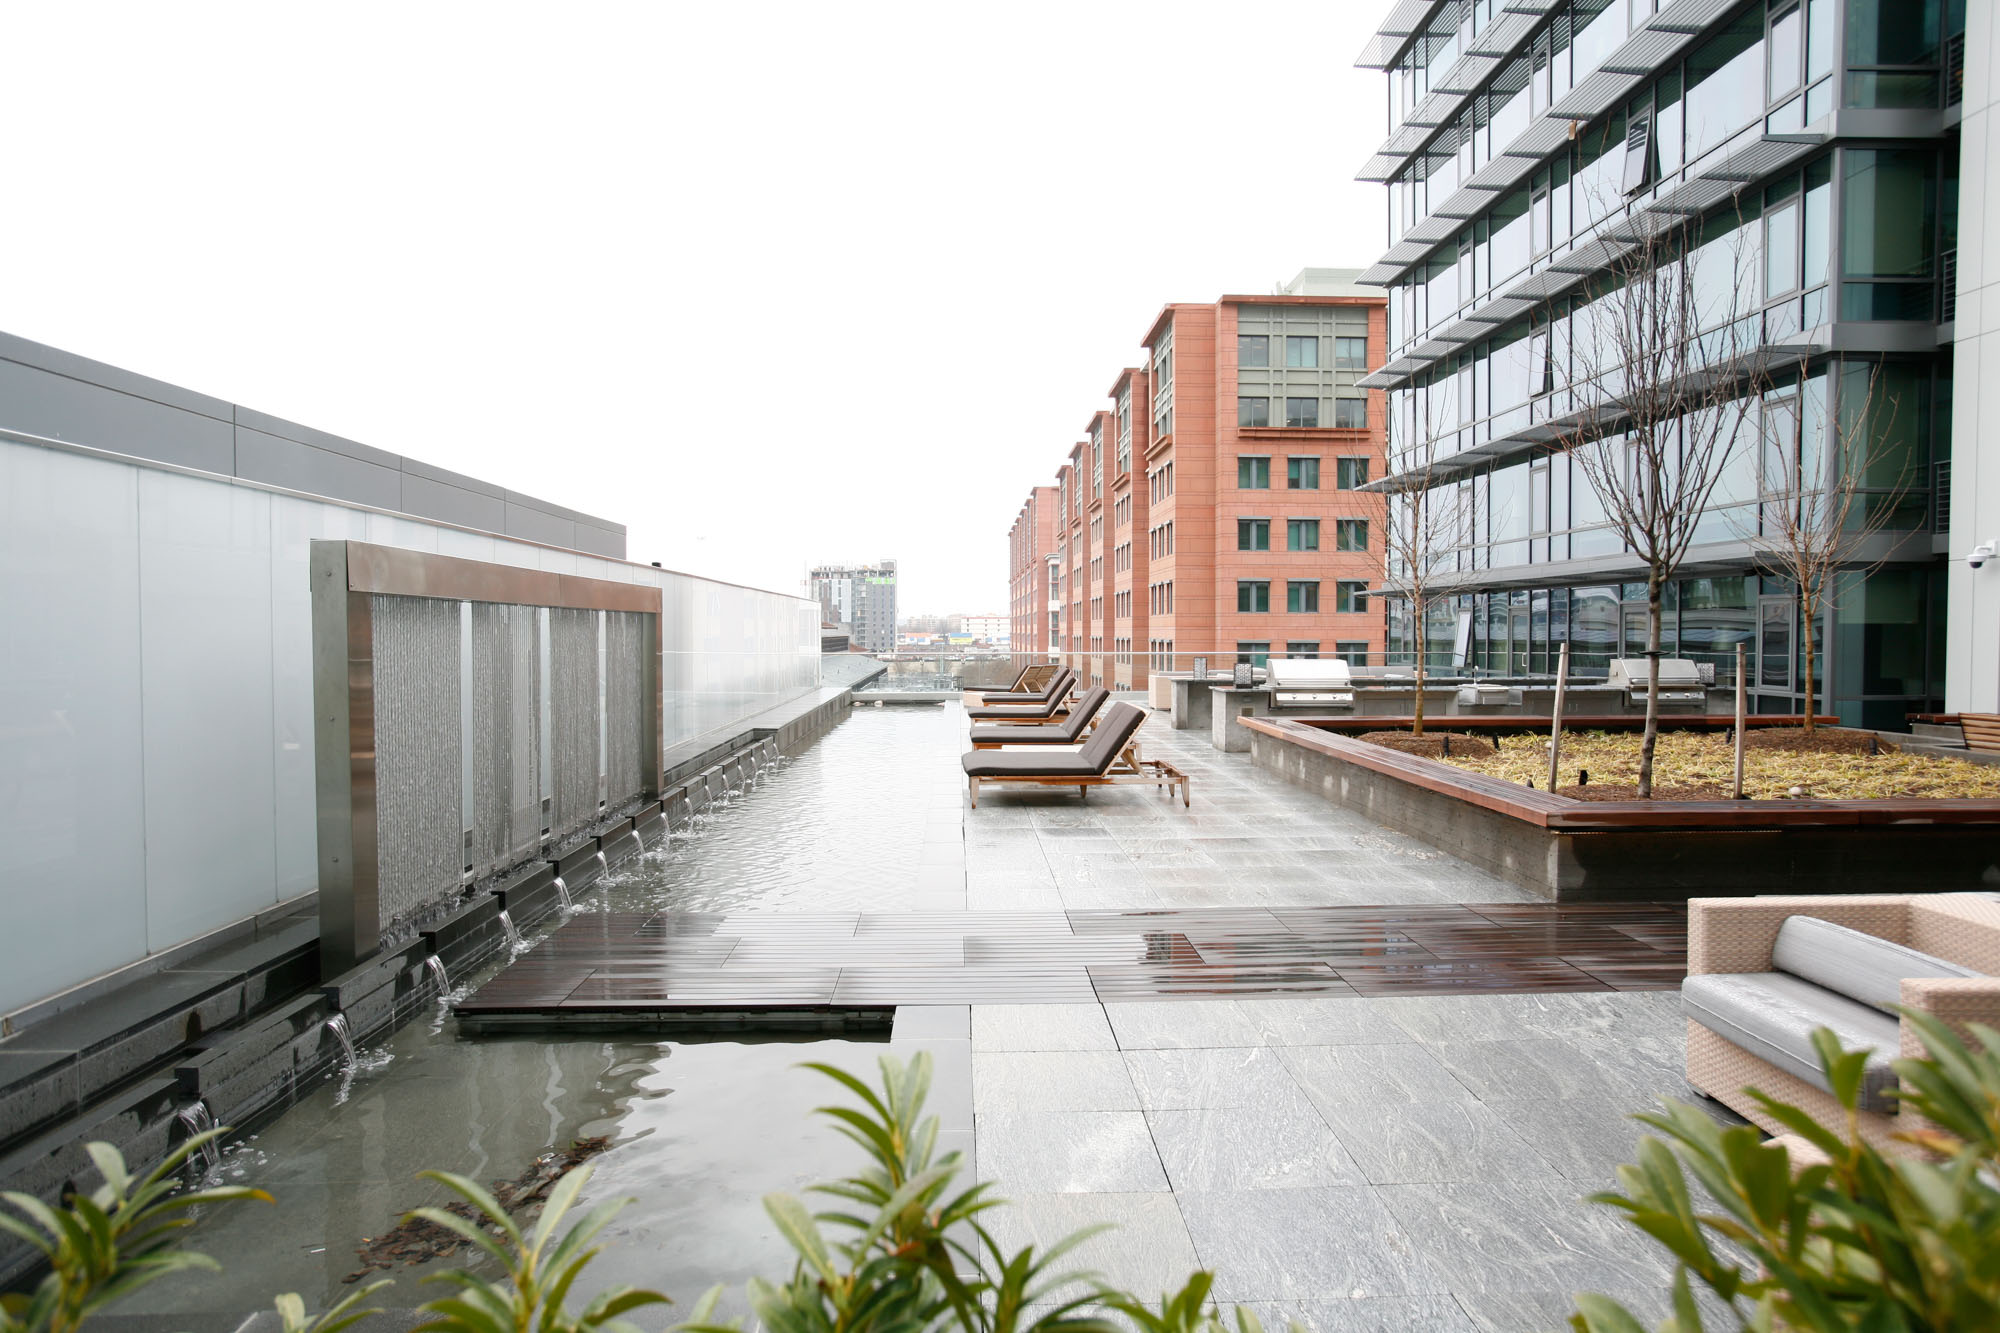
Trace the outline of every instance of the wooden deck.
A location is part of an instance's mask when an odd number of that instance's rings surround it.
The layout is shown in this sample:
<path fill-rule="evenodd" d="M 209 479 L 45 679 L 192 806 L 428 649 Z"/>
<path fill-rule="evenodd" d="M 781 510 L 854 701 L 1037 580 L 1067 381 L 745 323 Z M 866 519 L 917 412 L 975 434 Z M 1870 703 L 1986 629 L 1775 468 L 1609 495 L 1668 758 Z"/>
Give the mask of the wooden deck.
<path fill-rule="evenodd" d="M 1679 903 L 1559 905 L 1518 904 L 1210 909 L 1131 911 L 771 914 L 581 913 L 455 1008 L 472 1029 L 520 1026 L 726 1024 L 878 1020 L 896 1005 L 1161 1000 L 1285 995 L 1362 996 L 1520 992 L 1578 992 L 1677 988 L 1685 972 L 1685 911 Z"/>

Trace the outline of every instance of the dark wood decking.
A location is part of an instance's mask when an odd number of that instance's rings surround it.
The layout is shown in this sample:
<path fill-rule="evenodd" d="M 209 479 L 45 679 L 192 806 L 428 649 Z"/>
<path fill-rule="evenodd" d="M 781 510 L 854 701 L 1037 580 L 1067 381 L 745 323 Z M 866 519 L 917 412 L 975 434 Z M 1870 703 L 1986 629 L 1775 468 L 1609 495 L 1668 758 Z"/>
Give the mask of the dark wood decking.
<path fill-rule="evenodd" d="M 456 1007 L 461 1017 L 482 1024 L 683 1015 L 693 1011 L 863 1011 L 909 1004 L 1092 1002 L 1296 994 L 1343 996 L 1660 989 L 1677 987 L 1685 972 L 1685 912 L 1679 903 L 1558 905 L 1497 904 L 1118 911 L 774 914 L 585 913 L 565 924 Z"/>

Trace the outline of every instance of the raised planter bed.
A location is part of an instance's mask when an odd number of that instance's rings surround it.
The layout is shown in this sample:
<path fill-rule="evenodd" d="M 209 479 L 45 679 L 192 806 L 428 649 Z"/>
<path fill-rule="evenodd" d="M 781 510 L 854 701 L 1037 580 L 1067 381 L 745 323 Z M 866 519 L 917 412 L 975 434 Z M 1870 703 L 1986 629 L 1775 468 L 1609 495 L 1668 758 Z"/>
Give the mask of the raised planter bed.
<path fill-rule="evenodd" d="M 1240 723 L 1252 733 L 1251 761 L 1266 770 L 1555 901 L 1680 898 L 1729 894 L 1900 892 L 2000 890 L 2000 801 L 1912 799 L 1760 802 L 1578 801 L 1349 738 L 1338 729 L 1292 719 L 1246 718 Z M 1391 719 L 1367 719 L 1369 730 L 1396 725 Z M 1533 719 L 1506 719 L 1517 729 L 1533 728 Z"/>

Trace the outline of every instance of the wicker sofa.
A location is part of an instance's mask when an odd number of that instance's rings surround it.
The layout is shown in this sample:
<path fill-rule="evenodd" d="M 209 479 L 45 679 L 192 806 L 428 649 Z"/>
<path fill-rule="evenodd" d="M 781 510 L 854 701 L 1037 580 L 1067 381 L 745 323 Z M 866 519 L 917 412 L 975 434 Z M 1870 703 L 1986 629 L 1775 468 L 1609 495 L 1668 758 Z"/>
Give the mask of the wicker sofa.
<path fill-rule="evenodd" d="M 1687 1078 L 1692 1085 L 1776 1135 L 1785 1132 L 1744 1092 L 1747 1086 L 1799 1106 L 1830 1127 L 1840 1128 L 1845 1118 L 1800 1039 L 1815 1026 L 1831 1026 L 1849 1048 L 1874 1043 L 1878 1054 L 1866 1077 L 1859 1127 L 1863 1137 L 1889 1150 L 1907 1151 L 1892 1136 L 1914 1125 L 1896 1111 L 1889 1060 L 1922 1053 L 1913 1031 L 1886 1007 L 1896 1002 L 1937 1016 L 1961 1031 L 1972 1021 L 2000 1027 L 2000 899 L 1986 893 L 1933 895 L 1781 896 L 1689 900 L 1689 978 L 1682 991 L 1687 1024 Z"/>

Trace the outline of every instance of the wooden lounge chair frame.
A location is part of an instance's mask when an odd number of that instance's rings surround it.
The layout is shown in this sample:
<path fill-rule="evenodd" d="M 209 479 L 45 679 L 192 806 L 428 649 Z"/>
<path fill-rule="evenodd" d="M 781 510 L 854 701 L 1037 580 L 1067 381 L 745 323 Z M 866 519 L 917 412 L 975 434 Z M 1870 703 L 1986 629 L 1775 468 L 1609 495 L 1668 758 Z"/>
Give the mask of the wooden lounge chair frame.
<path fill-rule="evenodd" d="M 1074 709 L 1064 708 L 1048 719 L 1010 719 L 1004 720 L 982 719 L 974 724 L 974 731 L 986 726 L 1009 727 L 1026 727 L 1034 725 L 1052 726 L 1067 721 Z M 1088 740 L 1102 720 L 1109 702 L 1108 697 L 1074 738 L 1064 741 L 1042 741 L 1025 742 L 1039 747 L 1080 746 Z M 1008 740 L 982 739 L 975 735 L 971 742 L 973 750 L 1001 749 L 1016 743 Z"/>
<path fill-rule="evenodd" d="M 996 693 L 1025 695 L 1033 697 L 1039 696 L 1055 673 L 1063 669 L 1058 663 L 1032 663 L 1022 669 L 1014 682 L 1001 691 L 981 691 L 982 697 Z"/>
<path fill-rule="evenodd" d="M 1045 788 L 1075 788 L 1086 801 L 1090 787 L 1120 785 L 1153 785 L 1166 790 L 1170 798 L 1178 791 L 1185 808 L 1190 805 L 1187 775 L 1164 761 L 1142 759 L 1137 756 L 1136 747 L 1128 745 L 1108 771 L 1101 775 L 1068 775 L 1041 777 L 1022 775 L 994 776 L 968 776 L 972 807 L 977 809 L 981 784 L 1025 786 Z"/>
<path fill-rule="evenodd" d="M 1187 776 L 1168 763 L 1141 758 L 1136 739 L 1145 716 L 1130 704 L 1116 702 L 1105 709 L 1100 725 L 1081 755 L 1066 753 L 1062 759 L 1102 766 L 1065 772 L 1055 767 L 996 773 L 967 773 L 972 808 L 977 808 L 981 785 L 995 783 L 1052 788 L 1076 788 L 1084 800 L 1093 786 L 1150 784 L 1167 791 L 1170 799 L 1177 790 L 1185 806 L 1190 805 Z M 994 748 L 1027 764 L 1054 761 L 1056 756 L 1032 757 L 1028 750 L 1008 751 L 1002 746 Z M 1100 757 L 1088 754 L 1092 745 L 1118 744 L 1118 752 Z M 992 768 L 1001 760 L 997 755 L 980 766 Z M 967 753 L 967 769 L 975 767 L 970 761 L 977 751 Z"/>

